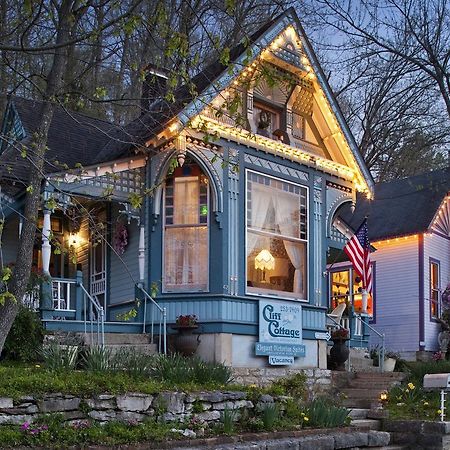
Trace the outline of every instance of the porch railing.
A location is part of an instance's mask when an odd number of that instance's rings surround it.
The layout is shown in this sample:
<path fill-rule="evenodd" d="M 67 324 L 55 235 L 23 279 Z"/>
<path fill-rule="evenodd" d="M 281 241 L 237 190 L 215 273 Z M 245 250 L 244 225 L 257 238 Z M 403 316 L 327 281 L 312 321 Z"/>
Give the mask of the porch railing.
<path fill-rule="evenodd" d="M 366 326 L 381 339 L 381 344 L 378 350 L 378 366 L 380 370 L 380 372 L 384 372 L 384 367 L 385 345 L 385 335 L 376 330 L 375 328 L 368 323 L 363 321 L 362 316 L 357 314 L 355 314 L 355 318 L 357 326 L 359 323 L 361 331 L 363 328 L 364 324 Z M 361 340 L 362 338 L 362 331 L 361 332 Z"/>
<path fill-rule="evenodd" d="M 52 294 L 53 306 L 54 310 L 61 311 L 75 311 L 75 302 L 74 289 L 76 285 L 76 279 L 53 278 L 52 281 Z"/>
<path fill-rule="evenodd" d="M 143 333 L 146 333 L 147 305 L 149 300 L 151 308 L 150 313 L 151 318 L 150 325 L 151 329 L 150 334 L 151 343 L 153 344 L 154 340 L 155 318 L 155 311 L 157 315 L 158 313 L 159 325 L 158 351 L 161 353 L 167 354 L 167 317 L 166 308 L 159 305 L 141 285 L 137 285 L 137 288 L 142 292 L 144 296 L 143 305 Z"/>
<path fill-rule="evenodd" d="M 105 340 L 104 323 L 105 319 L 104 314 L 104 309 L 100 304 L 96 298 L 87 291 L 82 282 L 78 282 L 78 286 L 82 289 L 83 298 L 84 332 L 86 336 L 89 328 L 91 340 L 91 345 L 97 345 L 104 346 Z"/>

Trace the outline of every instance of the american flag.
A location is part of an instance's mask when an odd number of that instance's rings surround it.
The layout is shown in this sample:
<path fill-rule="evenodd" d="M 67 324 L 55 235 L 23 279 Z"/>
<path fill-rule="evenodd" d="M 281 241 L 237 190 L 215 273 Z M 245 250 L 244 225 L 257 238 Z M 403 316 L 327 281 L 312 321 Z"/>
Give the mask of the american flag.
<path fill-rule="evenodd" d="M 356 272 L 359 274 L 362 280 L 362 288 L 366 290 L 369 294 L 372 294 L 372 267 L 370 257 L 370 243 L 368 237 L 367 219 L 365 219 L 357 231 L 347 243 L 344 250 L 350 259 Z"/>

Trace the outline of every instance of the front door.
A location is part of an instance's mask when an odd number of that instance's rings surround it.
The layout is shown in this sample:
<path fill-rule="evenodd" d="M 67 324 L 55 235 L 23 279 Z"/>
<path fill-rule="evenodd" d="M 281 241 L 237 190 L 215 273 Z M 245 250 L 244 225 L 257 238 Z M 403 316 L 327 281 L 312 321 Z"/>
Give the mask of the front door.
<path fill-rule="evenodd" d="M 91 231 L 90 266 L 90 294 L 97 299 L 100 305 L 106 310 L 106 252 L 107 248 L 106 241 L 107 235 L 105 221 L 100 219 L 104 226 L 97 226 Z"/>

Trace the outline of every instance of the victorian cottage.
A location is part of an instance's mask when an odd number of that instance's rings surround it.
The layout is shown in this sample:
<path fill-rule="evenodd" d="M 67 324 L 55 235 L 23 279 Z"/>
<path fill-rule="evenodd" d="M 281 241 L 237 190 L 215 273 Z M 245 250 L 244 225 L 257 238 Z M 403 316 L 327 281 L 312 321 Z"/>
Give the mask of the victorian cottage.
<path fill-rule="evenodd" d="M 373 182 L 294 10 L 290 9 L 258 30 L 247 43 L 231 50 L 229 67 L 216 61 L 175 91 L 175 103 L 164 101 L 164 72 L 149 66 L 151 74 L 144 95 L 148 111 L 124 128 L 58 108 L 50 130 L 48 160 L 63 163 L 46 165 L 48 181 L 42 186 L 43 201 L 39 232 L 36 239 L 34 266 L 47 274 L 38 303 L 48 330 L 73 330 L 101 336 L 106 333 L 147 333 L 153 335 L 164 352 L 166 328 L 169 335 L 179 315 L 198 315 L 199 353 L 205 359 L 223 361 L 236 367 L 254 367 L 269 364 L 293 364 L 299 367 L 326 367 L 326 315 L 328 307 L 326 266 L 327 250 L 342 238 L 331 228 L 338 207 L 355 201 L 357 191 L 368 198 L 372 196 Z M 7 220 L 3 236 L 3 261 L 14 262 L 24 190 L 20 180 L 27 176 L 27 167 L 15 148 L 3 142 L 1 160 L 10 170 L 3 170 L 1 206 Z M 23 142 L 30 138 L 40 103 L 11 97 L 3 125 L 3 133 Z M 230 115 L 232 102 L 236 112 Z"/>

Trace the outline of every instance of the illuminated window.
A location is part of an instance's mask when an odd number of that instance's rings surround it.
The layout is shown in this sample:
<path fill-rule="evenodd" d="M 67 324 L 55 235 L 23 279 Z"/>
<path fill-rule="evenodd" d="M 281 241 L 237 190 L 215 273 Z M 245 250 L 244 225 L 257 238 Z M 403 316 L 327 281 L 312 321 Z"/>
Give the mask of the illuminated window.
<path fill-rule="evenodd" d="M 440 303 L 439 282 L 439 263 L 437 262 L 430 261 L 430 312 L 431 318 L 436 318 L 440 317 L 441 307 Z"/>
<path fill-rule="evenodd" d="M 208 180 L 199 167 L 199 166 L 187 159 L 183 167 L 177 168 L 172 175 L 167 177 L 165 185 L 164 206 L 164 281 L 163 286 L 165 292 L 184 291 L 205 291 L 208 287 L 208 193 Z"/>
<path fill-rule="evenodd" d="M 330 306 L 333 310 L 339 303 L 345 302 L 348 306 L 352 305 L 355 312 L 358 313 L 362 312 L 362 281 L 358 274 L 351 268 L 343 270 L 331 272 L 330 281 Z M 367 304 L 367 314 L 373 316 L 373 298 L 369 294 Z"/>
<path fill-rule="evenodd" d="M 247 171 L 247 219 L 246 244 L 247 266 L 247 291 L 251 293 L 272 294 L 285 296 L 303 300 L 307 298 L 307 188 L 253 172 Z"/>
<path fill-rule="evenodd" d="M 254 108 L 253 117 L 255 128 L 258 134 L 268 137 L 273 138 L 272 134 L 276 130 L 280 129 L 281 123 L 281 115 L 280 111 L 275 108 L 264 105 L 255 101 L 254 104 Z"/>

